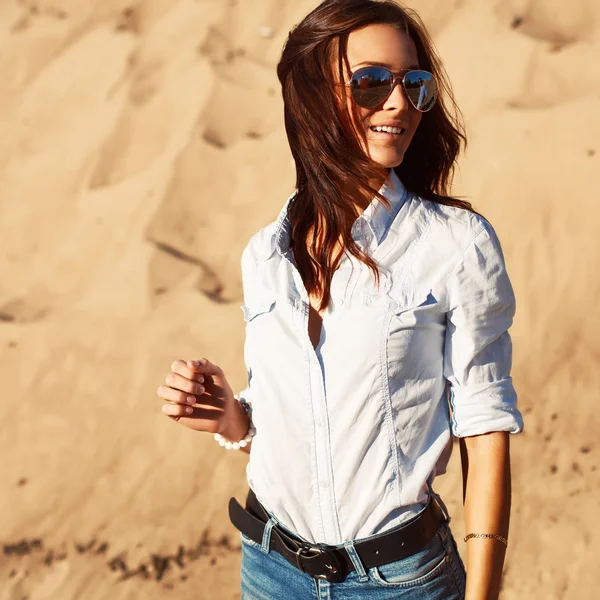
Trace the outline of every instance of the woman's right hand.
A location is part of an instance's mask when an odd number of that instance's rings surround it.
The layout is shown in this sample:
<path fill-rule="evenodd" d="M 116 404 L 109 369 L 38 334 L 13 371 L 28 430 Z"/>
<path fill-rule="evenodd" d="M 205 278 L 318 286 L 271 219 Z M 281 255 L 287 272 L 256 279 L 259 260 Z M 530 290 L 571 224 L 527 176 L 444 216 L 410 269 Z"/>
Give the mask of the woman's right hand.
<path fill-rule="evenodd" d="M 168 402 L 162 406 L 162 412 L 172 419 L 193 430 L 214 433 L 221 433 L 225 427 L 235 416 L 235 405 L 238 401 L 233 397 L 233 392 L 221 368 L 204 358 L 197 361 L 176 360 L 171 366 L 171 371 L 165 378 L 166 385 L 162 385 L 157 388 L 157 395 Z"/>

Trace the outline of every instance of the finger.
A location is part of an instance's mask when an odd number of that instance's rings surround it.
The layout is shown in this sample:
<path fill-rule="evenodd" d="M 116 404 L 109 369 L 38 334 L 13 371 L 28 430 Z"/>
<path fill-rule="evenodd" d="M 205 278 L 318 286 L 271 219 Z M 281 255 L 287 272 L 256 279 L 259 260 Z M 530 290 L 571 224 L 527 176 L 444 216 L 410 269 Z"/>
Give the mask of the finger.
<path fill-rule="evenodd" d="M 157 395 L 165 400 L 168 400 L 180 404 L 193 404 L 198 400 L 194 395 L 178 390 L 172 388 L 167 386 L 159 386 L 157 389 Z"/>
<path fill-rule="evenodd" d="M 185 421 L 186 419 L 201 420 L 207 421 L 207 425 L 211 422 L 216 422 L 222 415 L 222 410 L 213 408 L 197 407 L 193 407 L 167 403 L 162 406 L 161 409 L 163 413 L 171 418 L 178 420 L 182 419 Z M 191 408 L 191 412 L 187 411 Z"/>
<path fill-rule="evenodd" d="M 168 373 L 165 379 L 166 384 L 171 388 L 191 394 L 200 395 L 205 392 L 205 388 L 203 384 L 189 379 L 181 375 L 174 373 Z"/>
<path fill-rule="evenodd" d="M 189 367 L 187 361 L 179 360 L 175 360 L 171 365 L 171 370 L 175 373 L 180 375 L 188 379 L 200 382 L 204 382 L 204 374 L 200 372 L 194 370 Z"/>
<path fill-rule="evenodd" d="M 195 373 L 207 375 L 223 375 L 223 372 L 221 368 L 205 358 L 200 358 L 202 359 L 191 361 L 187 361 L 185 365 Z"/>
<path fill-rule="evenodd" d="M 185 406 L 178 404 L 167 403 L 163 405 L 161 410 L 165 414 L 169 416 L 176 417 L 189 416 L 193 414 L 194 409 L 190 406 Z"/>
<path fill-rule="evenodd" d="M 213 409 L 224 410 L 225 402 L 223 399 L 205 394 L 198 397 L 194 395 L 172 389 L 167 386 L 160 386 L 157 390 L 157 395 L 161 398 L 169 402 L 173 402 L 177 405 L 186 406 L 197 406 Z"/>

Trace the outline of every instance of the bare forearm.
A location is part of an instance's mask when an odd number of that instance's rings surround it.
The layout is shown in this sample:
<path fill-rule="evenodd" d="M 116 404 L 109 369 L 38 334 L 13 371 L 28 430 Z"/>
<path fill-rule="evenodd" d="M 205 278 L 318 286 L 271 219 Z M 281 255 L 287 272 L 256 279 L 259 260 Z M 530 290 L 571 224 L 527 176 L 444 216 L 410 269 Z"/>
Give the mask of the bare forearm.
<path fill-rule="evenodd" d="M 466 533 L 483 533 L 498 534 L 508 539 L 511 502 L 511 487 L 509 441 L 509 434 L 505 432 L 494 432 L 460 439 L 461 456 L 463 471 L 463 500 L 464 504 Z M 499 593 L 506 548 L 502 542 L 493 538 L 470 538 L 467 542 L 467 575 L 466 600 L 497 600 Z"/>

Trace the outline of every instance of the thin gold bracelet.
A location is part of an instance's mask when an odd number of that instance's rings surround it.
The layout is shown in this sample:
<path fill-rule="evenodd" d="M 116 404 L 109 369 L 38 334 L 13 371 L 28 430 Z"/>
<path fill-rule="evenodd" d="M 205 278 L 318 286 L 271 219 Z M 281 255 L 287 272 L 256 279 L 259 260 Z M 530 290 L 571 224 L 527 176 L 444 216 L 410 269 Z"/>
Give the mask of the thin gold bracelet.
<path fill-rule="evenodd" d="M 465 543 L 469 538 L 492 538 L 496 539 L 500 541 L 506 546 L 507 546 L 507 539 L 502 536 L 495 534 L 472 533 L 469 533 L 464 539 Z"/>

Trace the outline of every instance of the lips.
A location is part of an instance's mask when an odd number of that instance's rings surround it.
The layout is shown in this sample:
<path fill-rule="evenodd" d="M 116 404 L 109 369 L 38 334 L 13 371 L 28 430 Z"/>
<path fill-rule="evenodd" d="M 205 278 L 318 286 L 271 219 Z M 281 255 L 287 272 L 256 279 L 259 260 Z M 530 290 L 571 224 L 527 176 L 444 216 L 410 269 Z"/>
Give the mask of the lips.
<path fill-rule="evenodd" d="M 393 125 L 395 126 L 389 125 L 380 125 L 378 126 L 371 126 L 370 129 L 373 133 L 380 135 L 386 134 L 389 135 L 398 135 L 400 136 L 406 134 L 406 128 L 401 126 Z"/>

